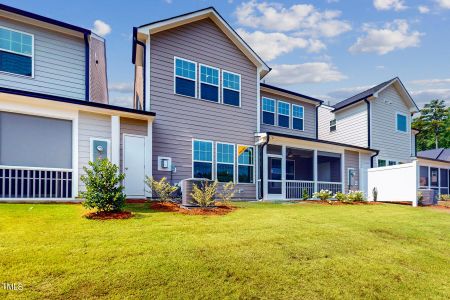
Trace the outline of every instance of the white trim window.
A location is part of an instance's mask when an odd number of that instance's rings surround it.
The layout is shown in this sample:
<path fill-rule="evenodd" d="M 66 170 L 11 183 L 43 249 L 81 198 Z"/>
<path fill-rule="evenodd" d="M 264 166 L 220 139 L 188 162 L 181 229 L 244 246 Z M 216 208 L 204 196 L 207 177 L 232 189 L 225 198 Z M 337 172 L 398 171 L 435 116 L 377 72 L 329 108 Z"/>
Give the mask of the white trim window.
<path fill-rule="evenodd" d="M 303 131 L 304 129 L 304 107 L 300 105 L 292 104 L 292 128 L 294 129 Z"/>
<path fill-rule="evenodd" d="M 193 172 L 193 178 L 208 179 L 213 180 L 213 141 L 193 140 L 193 169 L 192 174 Z"/>
<path fill-rule="evenodd" d="M 238 183 L 245 183 L 254 184 L 254 147 L 250 146 L 242 145 L 238 145 L 237 148 L 238 171 Z"/>
<path fill-rule="evenodd" d="M 387 163 L 385 159 L 378 159 L 378 167 L 383 167 L 387 166 Z"/>
<path fill-rule="evenodd" d="M 220 69 L 201 64 L 199 65 L 200 71 L 200 99 L 206 100 L 214 102 L 220 102 L 219 96 L 219 92 L 220 78 L 219 79 Z"/>
<path fill-rule="evenodd" d="M 337 124 L 336 119 L 334 119 L 330 121 L 330 132 L 332 132 L 336 131 L 337 127 Z"/>
<path fill-rule="evenodd" d="M 234 153 L 235 145 L 233 144 L 216 142 L 216 178 L 218 182 L 234 182 Z"/>
<path fill-rule="evenodd" d="M 277 116 L 278 121 L 278 125 L 279 127 L 290 128 L 290 104 L 287 102 L 282 101 L 278 101 L 277 109 L 278 113 L 278 118 Z"/>
<path fill-rule="evenodd" d="M 408 132 L 408 117 L 406 114 L 400 113 L 396 113 L 396 130 L 397 132 L 406 133 Z"/>
<path fill-rule="evenodd" d="M 268 125 L 275 125 L 275 105 L 276 101 L 273 99 L 268 98 L 263 96 L 262 101 L 262 123 Z"/>
<path fill-rule="evenodd" d="M 30 77 L 34 77 L 34 35 L 0 26 L 0 72 Z"/>
<path fill-rule="evenodd" d="M 174 57 L 174 93 L 180 95 L 197 98 L 197 63 L 183 58 Z"/>
<path fill-rule="evenodd" d="M 106 159 L 111 160 L 111 145 L 110 147 L 111 141 L 108 139 L 90 137 L 90 161 L 94 162 L 95 160 L 100 159 Z"/>
<path fill-rule="evenodd" d="M 234 73 L 228 71 L 222 70 L 222 103 L 225 104 L 235 106 L 240 106 L 241 100 L 241 75 Z"/>
<path fill-rule="evenodd" d="M 397 165 L 397 162 L 395 161 L 389 160 L 388 163 L 389 166 L 393 166 Z"/>

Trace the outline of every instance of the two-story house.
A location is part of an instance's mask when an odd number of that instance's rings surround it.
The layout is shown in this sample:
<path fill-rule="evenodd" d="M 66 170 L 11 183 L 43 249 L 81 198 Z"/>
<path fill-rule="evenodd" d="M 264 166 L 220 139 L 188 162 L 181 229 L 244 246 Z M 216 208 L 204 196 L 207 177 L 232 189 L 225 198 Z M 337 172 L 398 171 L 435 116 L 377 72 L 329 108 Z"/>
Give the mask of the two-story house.
<path fill-rule="evenodd" d="M 362 146 L 318 139 L 318 109 L 322 101 L 314 98 L 266 84 L 260 82 L 270 69 L 221 16 L 213 7 L 202 10 L 139 26 L 133 30 L 133 62 L 135 66 L 135 108 L 155 112 L 157 117 L 152 125 L 153 138 L 152 143 L 152 173 L 156 178 L 167 177 L 173 182 L 191 178 L 207 178 L 223 183 L 232 181 L 237 184 L 237 197 L 243 199 L 300 199 L 305 190 L 310 197 L 315 190 L 328 189 L 334 192 L 359 188 L 358 169 L 369 166 L 371 156 L 378 153 L 366 145 Z"/>
<path fill-rule="evenodd" d="M 130 175 L 124 182 L 129 197 L 145 197 L 144 174 L 152 175 L 148 155 L 151 151 L 151 141 L 148 137 L 155 113 L 108 105 L 105 46 L 104 41 L 89 30 L 5 5 L 0 5 L 0 201 L 30 200 L 45 200 L 62 201 L 75 200 L 79 191 L 84 188 L 80 178 L 89 161 L 99 157 L 108 157 Z M 134 177 L 141 181 L 129 181 Z"/>

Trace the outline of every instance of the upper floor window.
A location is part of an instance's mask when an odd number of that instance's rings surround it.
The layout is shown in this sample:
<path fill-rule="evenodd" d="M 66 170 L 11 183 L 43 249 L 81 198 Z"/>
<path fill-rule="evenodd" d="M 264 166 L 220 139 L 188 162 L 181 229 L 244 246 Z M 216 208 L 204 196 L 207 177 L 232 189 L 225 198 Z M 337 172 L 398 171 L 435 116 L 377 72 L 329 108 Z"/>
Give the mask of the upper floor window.
<path fill-rule="evenodd" d="M 213 142 L 209 141 L 193 140 L 193 177 L 195 178 L 208 179 L 212 179 L 212 171 L 213 157 L 212 155 L 213 151 Z"/>
<path fill-rule="evenodd" d="M 222 70 L 222 78 L 223 84 L 222 82 L 223 90 L 222 88 L 223 103 L 236 106 L 240 106 L 241 83 L 241 75 Z"/>
<path fill-rule="evenodd" d="M 220 143 L 216 143 L 216 149 L 217 155 L 216 160 L 217 164 L 216 169 L 217 175 L 216 177 L 218 182 L 234 182 L 234 144 Z"/>
<path fill-rule="evenodd" d="M 397 131 L 402 132 L 406 132 L 408 131 L 407 126 L 407 116 L 403 114 L 397 113 L 396 116 L 396 127 Z"/>
<path fill-rule="evenodd" d="M 33 49 L 34 39 L 33 35 L 1 27 L 0 28 L 0 71 L 6 72 L 14 74 L 33 77 Z"/>
<path fill-rule="evenodd" d="M 268 98 L 263 97 L 262 100 L 262 118 L 263 124 L 271 125 L 275 125 L 275 100 Z"/>
<path fill-rule="evenodd" d="M 238 145 L 237 153 L 238 159 L 238 183 L 254 183 L 254 148 L 250 146 Z"/>
<path fill-rule="evenodd" d="M 293 116 L 292 127 L 293 129 L 302 130 L 304 130 L 304 107 L 302 106 L 293 104 L 292 107 L 292 118 Z"/>
<path fill-rule="evenodd" d="M 290 127 L 290 104 L 286 102 L 278 101 L 278 126 L 288 128 Z"/>
<path fill-rule="evenodd" d="M 194 62 L 188 60 L 175 57 L 175 93 L 181 95 L 193 97 L 196 97 L 197 69 L 197 64 Z"/>
<path fill-rule="evenodd" d="M 330 121 L 330 132 L 332 132 L 336 131 L 336 119 L 334 119 Z"/>
<path fill-rule="evenodd" d="M 219 102 L 219 69 L 200 64 L 200 98 L 206 100 L 215 102 Z"/>

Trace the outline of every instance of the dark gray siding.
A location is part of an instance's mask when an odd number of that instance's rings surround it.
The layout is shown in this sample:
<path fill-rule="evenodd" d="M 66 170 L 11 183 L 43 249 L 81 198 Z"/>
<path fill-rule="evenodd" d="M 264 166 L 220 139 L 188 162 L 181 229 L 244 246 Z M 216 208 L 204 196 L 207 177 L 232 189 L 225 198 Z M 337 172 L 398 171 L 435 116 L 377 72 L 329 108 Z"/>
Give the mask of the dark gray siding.
<path fill-rule="evenodd" d="M 66 35 L 35 26 L 18 22 L 0 16 L 0 25 L 11 29 L 25 32 L 34 35 L 34 78 L 13 75 L 4 73 L 0 73 L 0 86 L 15 89 L 33 92 L 48 94 L 84 100 L 85 96 L 85 48 L 83 38 L 79 38 Z"/>
<path fill-rule="evenodd" d="M 310 103 L 284 97 L 271 93 L 265 91 L 261 91 L 261 97 L 267 97 L 275 100 L 279 100 L 293 104 L 303 105 L 304 109 L 304 131 L 292 129 L 285 128 L 277 126 L 267 125 L 262 123 L 262 111 L 261 114 L 261 132 L 274 132 L 293 135 L 298 136 L 311 138 L 315 138 L 316 132 L 316 111 L 315 105 Z M 291 115 L 292 113 L 292 105 L 291 107 Z M 262 103 L 261 108 L 262 110 Z"/>
<path fill-rule="evenodd" d="M 176 181 L 192 177 L 192 139 L 200 139 L 248 145 L 254 145 L 254 134 L 256 130 L 257 106 L 257 76 L 256 68 L 210 19 L 196 22 L 152 35 L 150 42 L 150 67 L 150 86 L 151 110 L 155 112 L 157 116 L 153 125 L 153 175 L 157 178 L 164 176 L 168 176 L 167 172 L 157 171 L 157 156 L 164 156 L 171 157 L 177 171 L 172 178 Z M 175 95 L 173 83 L 173 68 L 174 56 L 176 56 L 241 74 L 241 107 L 233 107 L 192 98 Z M 242 191 L 238 197 L 255 198 L 255 184 L 238 186 Z"/>

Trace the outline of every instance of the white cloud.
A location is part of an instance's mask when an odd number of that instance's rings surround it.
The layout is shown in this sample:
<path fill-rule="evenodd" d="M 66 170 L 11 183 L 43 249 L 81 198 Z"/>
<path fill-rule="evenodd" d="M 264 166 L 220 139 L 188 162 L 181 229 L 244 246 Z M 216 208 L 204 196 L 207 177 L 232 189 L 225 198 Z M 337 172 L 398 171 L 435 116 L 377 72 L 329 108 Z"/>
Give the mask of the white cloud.
<path fill-rule="evenodd" d="M 303 38 L 295 37 L 291 37 L 283 33 L 275 32 L 277 33 L 268 33 L 257 31 L 251 33 L 241 28 L 237 30 L 238 34 L 265 60 L 269 61 L 274 59 L 283 54 L 289 53 L 297 48 L 305 48 L 310 52 L 318 52 L 326 47 L 321 41 L 312 39 L 308 40 Z"/>
<path fill-rule="evenodd" d="M 110 97 L 109 101 L 111 105 L 113 105 L 131 108 L 133 107 L 133 96 L 132 94 L 130 95 L 110 95 Z"/>
<path fill-rule="evenodd" d="M 101 20 L 95 20 L 94 22 L 94 26 L 92 29 L 93 32 L 98 35 L 102 37 L 106 36 L 107 35 L 111 32 L 111 26 L 103 21 Z"/>
<path fill-rule="evenodd" d="M 366 33 L 366 35 L 357 39 L 356 43 L 349 48 L 349 51 L 353 53 L 366 52 L 374 52 L 380 55 L 383 55 L 398 49 L 403 49 L 411 47 L 418 47 L 420 43 L 420 38 L 423 34 L 417 31 L 410 31 L 408 22 L 405 20 L 395 20 L 394 22 L 385 24 L 384 28 L 376 28 L 367 24 L 364 25 L 363 29 Z"/>
<path fill-rule="evenodd" d="M 374 86 L 356 86 L 354 87 L 350 87 L 337 89 L 327 93 L 326 98 L 333 102 L 336 102 L 341 101 L 350 97 L 366 90 Z"/>
<path fill-rule="evenodd" d="M 132 93 L 134 92 L 134 88 L 133 83 L 125 82 L 120 82 L 118 83 L 113 83 L 109 84 L 109 91 L 111 92 L 128 93 Z"/>
<path fill-rule="evenodd" d="M 164 0 L 167 4 L 171 4 L 172 2 L 172 0 Z"/>
<path fill-rule="evenodd" d="M 348 21 L 344 21 L 339 19 L 341 12 L 334 10 L 319 11 L 313 5 L 307 4 L 295 4 L 288 8 L 284 7 L 282 3 L 274 3 L 260 2 L 253 0 L 241 4 L 236 9 L 235 14 L 240 25 L 248 27 L 280 32 L 290 32 L 297 31 L 299 35 L 333 37 L 351 30 L 351 26 Z"/>
<path fill-rule="evenodd" d="M 338 81 L 348 78 L 330 64 L 322 62 L 310 62 L 312 63 L 296 64 L 288 64 L 274 65 L 272 71 L 267 76 L 267 81 L 275 84 L 286 85 L 290 85 L 302 83 L 322 83 L 327 82 Z"/>
<path fill-rule="evenodd" d="M 403 10 L 407 8 L 403 0 L 374 0 L 373 3 L 374 7 L 378 10 L 393 10 L 398 11 Z"/>
<path fill-rule="evenodd" d="M 411 83 L 421 85 L 435 85 L 450 84 L 450 78 L 444 78 L 442 79 L 427 79 L 415 80 L 411 81 Z"/>
<path fill-rule="evenodd" d="M 436 0 L 437 4 L 442 8 L 446 9 L 450 9 L 450 0 Z"/>
<path fill-rule="evenodd" d="M 450 104 L 450 89 L 443 88 L 441 89 L 432 89 L 412 90 L 410 93 L 416 103 L 419 107 L 421 107 L 425 104 L 430 102 L 432 100 L 437 99 L 444 100 L 447 106 L 449 106 Z"/>
<path fill-rule="evenodd" d="M 422 6 L 418 6 L 418 11 L 422 14 L 426 14 L 430 12 L 430 11 L 429 7 L 428 7 L 424 5 L 420 5 Z"/>
<path fill-rule="evenodd" d="M 380 65 L 376 66 L 376 69 L 379 70 L 384 70 L 385 68 L 385 66 L 383 65 Z"/>

